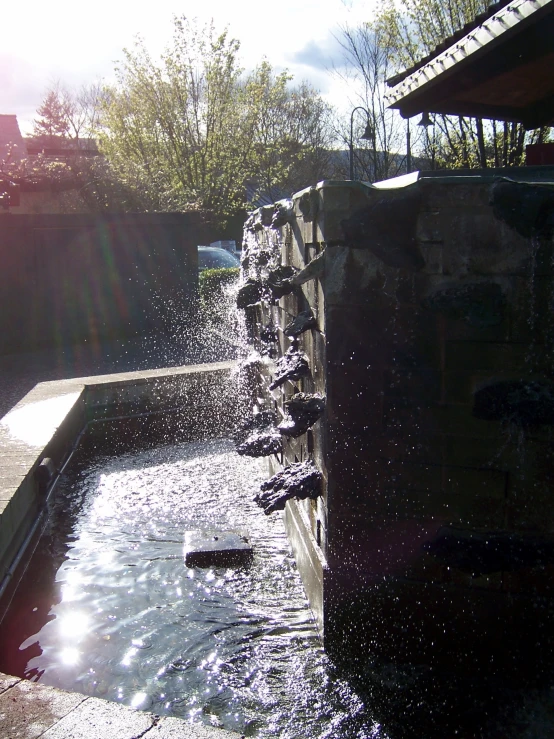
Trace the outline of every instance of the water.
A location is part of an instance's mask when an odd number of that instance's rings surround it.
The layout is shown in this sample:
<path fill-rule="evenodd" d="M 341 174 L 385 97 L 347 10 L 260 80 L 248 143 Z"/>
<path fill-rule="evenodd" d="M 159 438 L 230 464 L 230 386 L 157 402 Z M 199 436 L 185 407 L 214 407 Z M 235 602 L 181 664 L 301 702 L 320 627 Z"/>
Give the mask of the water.
<path fill-rule="evenodd" d="M 268 473 L 264 461 L 240 458 L 227 440 L 213 440 L 110 456 L 85 449 L 80 450 L 63 476 L 50 503 L 51 517 L 2 629 L 0 669 L 51 685 L 92 695 L 162 714 L 169 714 L 261 737 L 386 737 L 348 682 L 337 674 L 322 651 L 280 516 L 265 517 L 251 499 Z M 249 531 L 255 554 L 251 565 L 243 568 L 187 569 L 183 560 L 184 531 L 204 527 L 225 530 L 237 528 Z"/>

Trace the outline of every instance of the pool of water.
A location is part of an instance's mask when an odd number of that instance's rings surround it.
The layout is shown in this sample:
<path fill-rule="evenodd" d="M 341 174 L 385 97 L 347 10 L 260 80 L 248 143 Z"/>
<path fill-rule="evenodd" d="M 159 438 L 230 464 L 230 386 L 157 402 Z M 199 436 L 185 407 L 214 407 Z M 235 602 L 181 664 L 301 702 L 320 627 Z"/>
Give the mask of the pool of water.
<path fill-rule="evenodd" d="M 48 501 L 49 519 L 0 630 L 0 671 L 152 711 L 234 730 L 251 737 L 293 739 L 540 739 L 554 735 L 554 680 L 517 686 L 458 676 L 455 664 L 448 675 L 417 666 L 377 664 L 366 654 L 356 669 L 335 666 L 323 652 L 279 514 L 265 516 L 252 500 L 267 473 L 265 462 L 238 456 L 229 440 L 176 444 L 154 449 L 115 453 L 116 439 L 109 454 L 92 443 L 81 445 Z M 201 528 L 248 530 L 255 551 L 249 566 L 199 569 L 185 567 L 183 552 L 184 531 Z"/>
<path fill-rule="evenodd" d="M 265 462 L 237 456 L 229 440 L 215 440 L 112 455 L 84 446 L 74 457 L 49 500 L 49 520 L 0 632 L 0 669 L 50 685 L 112 700 L 161 714 L 170 714 L 261 737 L 386 737 L 365 702 L 334 669 L 323 652 L 279 515 L 266 517 L 252 501 L 260 482 L 267 477 Z M 183 555 L 184 531 L 203 528 L 248 530 L 254 549 L 253 563 L 243 567 L 198 569 L 185 567 Z"/>

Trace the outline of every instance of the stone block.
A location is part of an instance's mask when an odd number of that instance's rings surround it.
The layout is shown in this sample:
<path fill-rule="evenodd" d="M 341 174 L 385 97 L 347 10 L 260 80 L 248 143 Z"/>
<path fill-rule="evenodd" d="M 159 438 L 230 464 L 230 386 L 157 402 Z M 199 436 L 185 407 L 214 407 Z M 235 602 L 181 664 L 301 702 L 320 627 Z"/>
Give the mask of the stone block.
<path fill-rule="evenodd" d="M 482 437 L 460 436 L 448 433 L 445 437 L 445 460 L 448 465 L 454 466 L 478 468 L 493 468 L 507 470 L 513 462 L 518 449 L 510 442 L 509 435 L 504 433 L 499 437 Z"/>
<path fill-rule="evenodd" d="M 352 363 L 345 366 L 342 373 L 336 368 L 327 375 L 326 417 L 327 423 L 332 424 L 341 429 L 343 433 L 356 431 L 361 432 L 371 430 L 380 434 L 382 427 L 383 406 L 382 373 L 379 369 L 367 369 L 362 366 Z"/>
<path fill-rule="evenodd" d="M 432 275 L 442 275 L 443 271 L 443 246 L 444 245 L 418 241 L 418 247 L 426 265 L 421 269 L 424 273 Z"/>
<path fill-rule="evenodd" d="M 72 739 L 83 735 L 84 729 L 87 739 L 105 739 L 110 736 L 118 739 L 136 739 L 146 734 L 154 725 L 155 721 L 152 715 L 131 709 L 127 707 L 96 698 L 89 698 L 81 702 L 41 736 L 45 739 Z M 64 694 L 74 696 L 79 694 Z M 78 696 L 81 700 L 84 696 Z"/>
<path fill-rule="evenodd" d="M 184 557 L 186 566 L 203 568 L 212 567 L 226 567 L 243 565 L 251 561 L 253 554 L 253 549 L 247 533 L 238 531 L 199 530 L 185 532 Z"/>
<path fill-rule="evenodd" d="M 489 208 L 489 183 L 479 183 L 475 182 L 465 183 L 461 181 L 448 183 L 443 181 L 438 183 L 430 179 L 418 182 L 422 192 L 423 203 L 422 208 L 428 211 L 443 211 L 448 208 L 465 208 L 469 209 L 478 208 Z"/>
<path fill-rule="evenodd" d="M 450 370 L 504 372 L 525 368 L 530 348 L 525 344 L 509 342 L 447 341 L 445 345 L 445 369 Z"/>
<path fill-rule="evenodd" d="M 342 306 L 355 304 L 371 306 L 375 312 L 382 303 L 388 304 L 390 310 L 394 309 L 396 303 L 392 289 L 391 294 L 383 289 L 387 283 L 394 288 L 394 283 L 398 270 L 383 264 L 380 259 L 367 250 L 355 249 L 340 245 L 326 246 L 324 288 L 326 306 L 338 305 Z"/>
<path fill-rule="evenodd" d="M 523 568 L 510 572 L 503 573 L 502 584 L 502 589 L 508 593 L 523 594 L 534 597 L 554 598 L 554 565 L 546 565 L 546 566 L 534 569 L 532 568 Z"/>
<path fill-rule="evenodd" d="M 505 500 L 507 493 L 508 475 L 505 471 L 494 469 L 485 469 L 447 466 L 443 468 L 444 478 L 443 488 L 446 494 L 463 496 L 470 499 L 480 496 Z"/>
<path fill-rule="evenodd" d="M 484 382 L 485 376 L 477 373 L 452 371 L 441 372 L 442 392 L 443 390 L 442 401 L 447 404 L 460 404 L 472 407 L 475 388 Z"/>
<path fill-rule="evenodd" d="M 441 373 L 437 370 L 420 370 L 416 368 L 411 371 L 404 368 L 394 368 L 385 370 L 383 378 L 383 389 L 385 399 L 392 399 L 399 404 L 403 403 L 407 406 L 440 402 L 442 392 Z"/>
<path fill-rule="evenodd" d="M 70 735 L 58 733 L 49 734 L 50 729 L 55 730 L 59 721 L 70 714 L 81 704 L 85 701 L 85 696 L 79 694 L 61 691 L 31 682 L 23 680 L 16 683 L 0 694 L 0 723 L 4 737 L 24 737 L 30 739 L 46 736 L 57 736 L 65 738 Z M 92 736 L 88 732 L 87 726 L 87 736 Z"/>
<path fill-rule="evenodd" d="M 321 184 L 318 188 L 319 201 L 316 219 L 316 242 L 333 243 L 343 242 L 345 237 L 341 224 L 341 221 L 347 218 L 354 212 L 367 205 L 369 199 L 374 198 L 374 193 L 360 182 L 338 181 L 334 182 L 328 181 Z"/>
<path fill-rule="evenodd" d="M 443 232 L 446 224 L 444 223 L 439 210 L 434 210 L 430 211 L 421 211 L 418 216 L 416 227 L 416 238 L 421 248 L 425 243 L 434 244 L 442 244 L 443 240 Z"/>
<path fill-rule="evenodd" d="M 436 528 L 434 523 L 405 519 L 391 519 L 378 522 L 364 520 L 363 516 L 343 518 L 338 522 L 332 522 L 330 515 L 329 530 L 328 564 L 332 568 L 336 562 L 341 567 L 357 567 L 363 574 L 363 578 L 369 582 L 373 582 L 387 578 L 400 578 L 405 576 L 406 570 L 420 558 L 423 552 L 422 545 L 432 535 Z"/>
<path fill-rule="evenodd" d="M 182 719 L 167 717 L 161 717 L 156 723 L 144 736 L 150 739 L 241 739 L 241 735 L 218 728 L 198 723 L 191 724 Z"/>
<path fill-rule="evenodd" d="M 444 456 L 444 435 L 430 435 L 412 434 L 405 430 L 379 433 L 368 431 L 361 432 L 357 435 L 344 430 L 341 425 L 328 424 L 327 452 L 332 455 L 336 449 L 347 449 L 360 458 L 384 459 L 402 463 L 419 463 L 431 465 L 442 464 Z"/>
<path fill-rule="evenodd" d="M 500 422 L 494 421 L 485 421 L 472 417 L 471 406 L 456 405 L 448 404 L 426 407 L 425 406 L 406 408 L 388 401 L 383 404 L 383 426 L 386 431 L 393 433 L 393 428 L 398 433 L 405 431 L 412 433 L 439 435 L 454 434 L 461 437 L 468 436 L 472 437 L 497 438 L 502 434 L 502 426 Z"/>

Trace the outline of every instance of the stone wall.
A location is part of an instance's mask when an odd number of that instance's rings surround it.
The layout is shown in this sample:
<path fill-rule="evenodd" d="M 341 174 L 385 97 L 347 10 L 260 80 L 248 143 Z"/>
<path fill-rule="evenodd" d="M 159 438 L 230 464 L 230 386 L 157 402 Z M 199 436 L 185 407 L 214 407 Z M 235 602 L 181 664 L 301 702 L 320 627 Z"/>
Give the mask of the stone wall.
<path fill-rule="evenodd" d="M 325 417 L 300 438 L 284 442 L 283 460 L 274 459 L 273 468 L 312 457 L 323 475 L 322 496 L 316 501 L 289 501 L 285 515 L 302 576 L 328 646 L 365 643 L 370 653 L 392 659 L 436 663 L 460 659 L 473 669 L 489 657 L 504 670 L 522 662 L 535 665 L 552 651 L 554 560 L 553 435 L 554 411 L 554 300 L 552 238 L 554 198 L 550 187 L 475 177 L 421 178 L 404 187 L 365 187 L 359 183 L 325 182 L 296 195 L 286 224 L 271 228 L 273 209 L 257 212 L 247 225 L 246 246 L 271 241 L 285 263 L 306 271 L 294 277 L 295 291 L 277 301 L 263 301 L 254 309 L 262 326 L 271 319 L 282 328 L 292 316 L 311 305 L 319 326 L 299 336 L 297 345 L 309 358 L 310 375 L 272 391 L 270 402 L 280 408 L 295 391 L 319 391 L 327 396 Z M 278 355 L 287 350 L 290 341 L 279 331 Z M 541 629 L 543 638 L 520 639 Z"/>
<path fill-rule="evenodd" d="M 195 310 L 197 286 L 197 243 L 203 243 L 204 229 L 196 214 L 122 214 L 92 215 L 82 214 L 19 215 L 0 213 L 0 254 L 2 266 L 0 273 L 0 354 L 39 348 L 130 336 L 163 330 L 183 319 L 187 310 Z"/>

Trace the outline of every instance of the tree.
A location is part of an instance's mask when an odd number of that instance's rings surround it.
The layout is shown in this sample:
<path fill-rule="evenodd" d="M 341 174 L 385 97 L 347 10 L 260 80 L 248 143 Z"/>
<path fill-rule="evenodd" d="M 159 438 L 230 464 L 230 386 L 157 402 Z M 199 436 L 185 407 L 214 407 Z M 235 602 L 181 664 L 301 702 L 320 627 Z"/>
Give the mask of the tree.
<path fill-rule="evenodd" d="M 255 143 L 250 180 L 256 186 L 251 196 L 254 201 L 274 202 L 328 176 L 332 170 L 331 151 L 333 136 L 331 120 L 333 110 L 307 82 L 295 88 L 290 87 L 291 76 L 286 72 L 276 75 L 268 62 L 264 60 L 245 81 L 245 98 L 248 102 L 252 139 Z"/>
<path fill-rule="evenodd" d="M 350 126 L 352 121 L 353 127 L 355 173 L 365 180 L 376 181 L 392 177 L 406 170 L 405 126 L 397 112 L 387 109 L 384 95 L 387 78 L 393 73 L 394 51 L 389 31 L 384 24 L 365 23 L 356 28 L 344 27 L 338 39 L 343 51 L 345 65 L 342 71 L 335 73 L 359 91 L 351 107 L 360 106 L 368 112 L 367 122 L 361 110 L 353 119 L 349 116 L 343 123 L 340 135 L 345 145 L 350 146 Z M 372 140 L 362 145 L 359 136 L 368 121 L 373 133 Z"/>
<path fill-rule="evenodd" d="M 68 137 L 70 129 L 69 114 L 69 102 L 58 83 L 54 87 L 47 91 L 46 95 L 42 103 L 37 110 L 38 118 L 34 120 L 33 131 L 35 137 L 51 142 L 59 138 L 64 138 Z"/>
<path fill-rule="evenodd" d="M 289 75 L 276 75 L 265 61 L 251 75 L 244 76 L 238 58 L 239 42 L 229 37 L 227 31 L 217 34 L 212 23 L 202 27 L 184 18 L 175 18 L 172 44 L 157 63 L 151 58 L 142 40 L 138 39 L 133 50 L 124 52 L 124 61 L 117 69 L 117 83 L 108 89 L 102 107 L 100 144 L 115 173 L 128 188 L 138 192 L 144 210 L 179 210 L 202 209 L 222 225 L 246 203 L 245 185 L 250 181 L 257 191 L 288 187 L 294 180 L 294 169 L 315 154 L 324 138 L 323 131 L 327 109 L 312 88 L 289 89 Z M 298 123 L 307 112 L 313 137 L 307 142 L 304 128 Z"/>
<path fill-rule="evenodd" d="M 78 90 L 67 88 L 59 81 L 47 90 L 43 101 L 37 110 L 37 116 L 33 123 L 33 135 L 39 141 L 50 144 L 62 144 L 67 141 L 76 142 L 83 138 L 94 138 L 98 131 L 103 92 L 102 85 L 98 84 L 83 86 Z"/>

